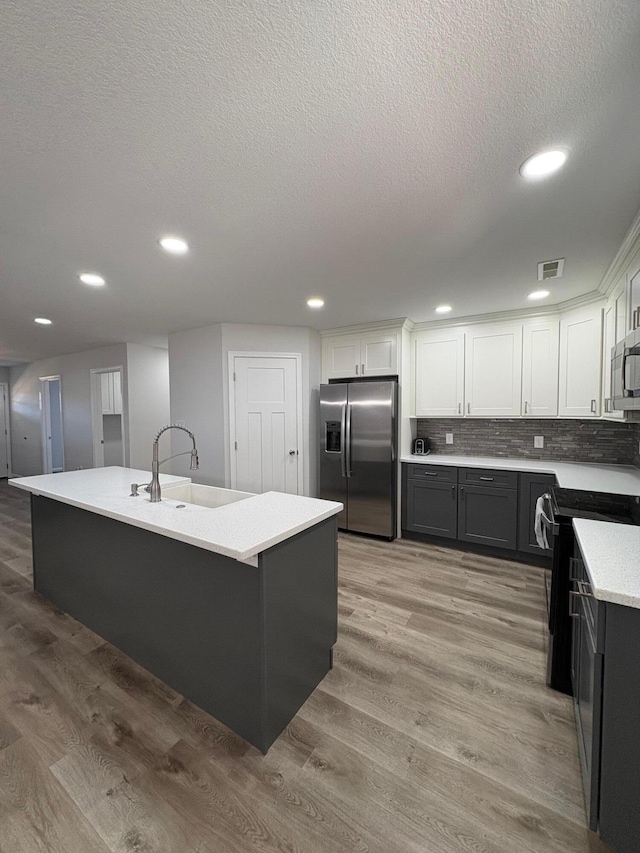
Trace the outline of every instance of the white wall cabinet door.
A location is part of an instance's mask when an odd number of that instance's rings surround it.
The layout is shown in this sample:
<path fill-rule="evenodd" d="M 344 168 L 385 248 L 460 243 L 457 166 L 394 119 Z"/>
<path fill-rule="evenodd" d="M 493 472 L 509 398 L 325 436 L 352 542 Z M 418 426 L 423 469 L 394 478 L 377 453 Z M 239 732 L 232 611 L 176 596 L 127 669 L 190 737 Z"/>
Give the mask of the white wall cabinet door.
<path fill-rule="evenodd" d="M 615 306 L 615 343 L 618 343 L 624 339 L 631 327 L 628 321 L 627 311 L 628 303 L 628 297 L 626 288 L 623 284 L 613 295 L 613 299 Z"/>
<path fill-rule="evenodd" d="M 523 331 L 522 410 L 522 415 L 526 417 L 546 417 L 557 416 L 558 412 L 559 337 L 559 321 L 548 321 L 533 325 L 525 325 Z"/>
<path fill-rule="evenodd" d="M 324 368 L 323 373 L 326 379 L 332 379 L 353 377 L 360 374 L 361 355 L 360 337 L 356 335 L 332 338 L 325 338 L 323 342 L 323 358 Z"/>
<path fill-rule="evenodd" d="M 602 393 L 601 412 L 606 419 L 613 420 L 624 420 L 626 412 L 612 409 L 611 404 L 611 351 L 617 341 L 618 330 L 617 326 L 618 320 L 618 303 L 616 298 L 610 298 L 605 306 L 603 320 L 602 380 Z"/>
<path fill-rule="evenodd" d="M 469 327 L 466 337 L 465 391 L 466 399 L 465 415 L 481 417 L 519 417 L 521 409 L 522 371 L 522 350 L 523 330 L 521 325 L 513 326 L 487 326 Z"/>
<path fill-rule="evenodd" d="M 323 341 L 323 380 L 369 376 L 399 375 L 398 353 L 399 349 L 398 340 L 399 336 L 396 331 L 326 337 Z"/>
<path fill-rule="evenodd" d="M 111 379 L 111 374 L 107 373 L 100 374 L 102 407 L 102 414 L 113 414 L 113 383 Z"/>
<path fill-rule="evenodd" d="M 399 373 L 398 366 L 398 337 L 396 332 L 389 333 L 366 335 L 362 337 L 360 343 L 360 375 L 369 376 L 397 375 Z"/>
<path fill-rule="evenodd" d="M 121 375 L 120 371 L 100 373 L 102 405 L 102 414 L 122 414 L 122 392 Z"/>
<path fill-rule="evenodd" d="M 455 417 L 463 415 L 464 401 L 464 333 L 452 330 L 437 332 L 423 332 L 416 335 L 414 347 L 414 373 L 415 413 L 416 417 Z"/>
<path fill-rule="evenodd" d="M 602 307 L 590 308 L 576 311 L 562 318 L 560 327 L 559 415 L 563 417 L 598 417 L 600 412 L 601 356 L 602 334 Z"/>

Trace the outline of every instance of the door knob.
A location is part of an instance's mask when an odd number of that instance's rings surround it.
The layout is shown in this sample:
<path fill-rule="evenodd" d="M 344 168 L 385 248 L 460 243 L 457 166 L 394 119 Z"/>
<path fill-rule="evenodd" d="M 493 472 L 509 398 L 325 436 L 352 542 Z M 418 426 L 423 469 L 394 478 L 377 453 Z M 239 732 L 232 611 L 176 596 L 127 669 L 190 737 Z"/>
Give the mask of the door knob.
<path fill-rule="evenodd" d="M 297 453 L 297 451 L 295 450 L 290 450 L 289 453 L 290 456 L 295 456 Z"/>

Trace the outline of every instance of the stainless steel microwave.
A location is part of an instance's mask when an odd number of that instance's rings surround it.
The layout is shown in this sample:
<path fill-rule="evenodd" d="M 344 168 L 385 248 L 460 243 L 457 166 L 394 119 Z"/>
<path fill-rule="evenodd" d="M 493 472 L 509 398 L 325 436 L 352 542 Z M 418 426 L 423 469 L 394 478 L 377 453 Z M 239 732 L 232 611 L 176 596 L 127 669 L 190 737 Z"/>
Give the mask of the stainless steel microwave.
<path fill-rule="evenodd" d="M 636 330 L 629 335 L 612 349 L 611 372 L 611 385 L 612 407 L 616 410 L 640 410 L 640 331 Z"/>

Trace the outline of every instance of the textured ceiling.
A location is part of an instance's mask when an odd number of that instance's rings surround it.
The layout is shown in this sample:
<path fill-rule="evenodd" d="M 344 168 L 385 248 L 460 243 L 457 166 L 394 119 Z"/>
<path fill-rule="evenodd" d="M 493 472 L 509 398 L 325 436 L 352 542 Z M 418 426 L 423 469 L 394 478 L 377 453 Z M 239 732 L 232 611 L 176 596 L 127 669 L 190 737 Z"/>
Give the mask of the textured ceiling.
<path fill-rule="evenodd" d="M 640 205 L 640 7 L 638 0 L 225 0 L 3 0 L 0 31 L 0 363 L 77 350 L 117 341 L 160 342 L 168 332 L 220 321 L 306 325 L 324 328 L 401 316 L 430 321 L 436 303 L 450 301 L 458 315 L 521 308 L 535 283 L 537 261 L 566 256 L 565 277 L 553 285 L 553 302 L 595 290 Z M 524 158 L 549 145 L 567 145 L 572 157 L 558 176 L 535 183 L 524 183 L 517 170 Z M 193 248 L 181 259 L 163 254 L 155 240 L 164 232 L 184 234 Z M 88 289 L 75 278 L 82 269 L 97 270 L 109 280 L 106 289 Z M 326 297 L 326 309 L 311 313 L 304 301 L 315 293 Z M 45 315 L 55 322 L 51 328 L 35 327 L 31 318 Z"/>

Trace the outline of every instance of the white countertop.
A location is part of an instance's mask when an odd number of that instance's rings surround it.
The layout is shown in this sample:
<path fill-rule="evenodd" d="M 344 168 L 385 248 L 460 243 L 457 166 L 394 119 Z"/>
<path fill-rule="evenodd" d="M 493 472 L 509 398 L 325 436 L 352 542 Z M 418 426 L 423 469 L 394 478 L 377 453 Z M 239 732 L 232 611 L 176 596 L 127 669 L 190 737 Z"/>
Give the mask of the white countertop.
<path fill-rule="evenodd" d="M 168 497 L 151 504 L 148 494 L 142 490 L 137 498 L 130 497 L 130 483 L 151 480 L 150 472 L 118 467 L 108 467 L 15 479 L 9 481 L 11 485 L 154 532 L 242 561 L 257 562 L 254 558 L 261 552 L 340 512 L 343 504 L 276 492 L 268 492 L 212 509 L 191 504 L 183 504 Z M 160 474 L 161 486 L 191 482 L 188 478 Z"/>
<path fill-rule="evenodd" d="M 602 600 L 640 609 L 640 527 L 585 519 L 573 519 L 573 525 L 584 560 L 595 597 Z"/>
<path fill-rule="evenodd" d="M 511 458 L 460 456 L 444 454 L 429 454 L 425 456 L 408 455 L 401 458 L 401 462 L 431 465 L 446 465 L 458 467 L 492 468 L 555 475 L 559 486 L 565 488 L 589 490 L 619 494 L 640 495 L 640 470 L 632 466 L 619 465 L 576 463 L 551 460 L 535 460 L 523 458 Z"/>

